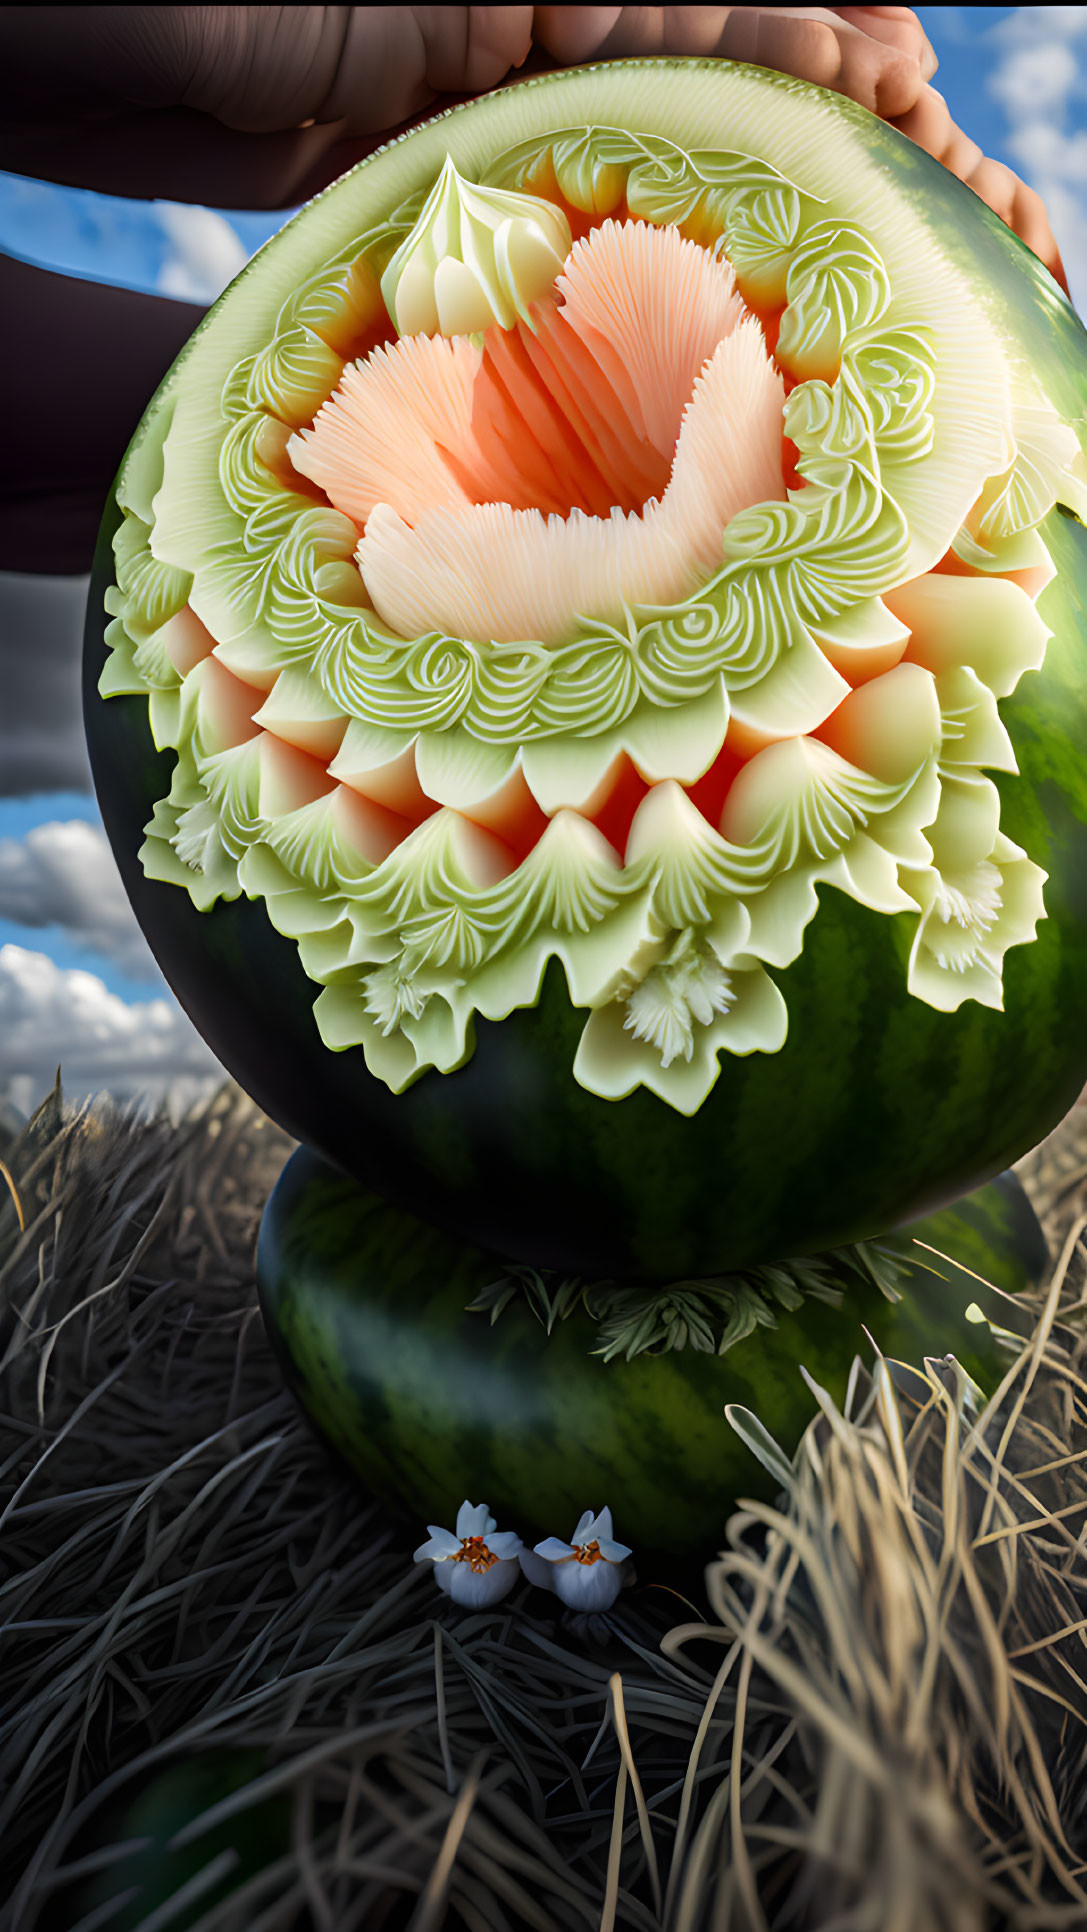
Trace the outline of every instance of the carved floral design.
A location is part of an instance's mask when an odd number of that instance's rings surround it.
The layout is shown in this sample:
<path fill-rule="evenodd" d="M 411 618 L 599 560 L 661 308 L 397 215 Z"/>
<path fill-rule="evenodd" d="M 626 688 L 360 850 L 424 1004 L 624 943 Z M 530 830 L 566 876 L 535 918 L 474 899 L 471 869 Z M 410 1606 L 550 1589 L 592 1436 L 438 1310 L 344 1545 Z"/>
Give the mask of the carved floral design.
<path fill-rule="evenodd" d="M 104 693 L 145 693 L 156 744 L 178 752 L 173 784 L 148 830 L 144 869 L 187 890 L 201 909 L 242 891 L 261 898 L 322 990 L 314 1011 L 329 1046 L 363 1045 L 370 1069 L 398 1092 L 428 1067 L 450 1071 L 471 1052 L 473 1014 L 497 1019 L 536 999 L 549 959 L 560 958 L 574 1005 L 588 1010 L 574 1076 L 608 1098 L 644 1084 L 680 1111 L 695 1112 L 718 1075 L 719 1053 L 777 1052 L 787 1035 L 787 1006 L 769 971 L 795 959 L 826 884 L 881 912 L 915 919 L 908 992 L 947 1011 L 969 997 L 999 1007 L 1004 952 L 1031 939 L 1043 912 L 1043 872 L 1000 832 L 997 791 L 982 769 L 1016 769 L 996 702 L 1043 659 L 1046 633 L 1016 572 L 1049 564 L 1036 528 L 1059 494 L 1084 505 L 1076 439 L 1039 395 L 1007 391 L 1003 365 L 976 373 L 991 388 L 994 422 L 968 459 L 949 429 L 968 375 L 951 370 L 924 317 L 903 311 L 873 238 L 765 163 L 739 153 L 687 153 L 660 138 L 582 127 L 509 149 L 469 193 L 492 310 L 503 328 L 531 311 L 516 299 L 517 248 L 500 222 L 527 222 L 533 277 L 568 208 L 599 222 L 619 211 L 728 257 L 745 302 L 779 314 L 775 357 L 789 384 L 781 428 L 796 449 L 796 485 L 728 520 L 717 566 L 676 606 L 623 605 L 560 643 L 428 632 L 409 640 L 378 620 L 354 562 L 357 524 L 313 496 L 291 468 L 287 445 L 337 387 L 354 340 L 381 327 L 380 287 L 392 288 L 440 194 L 418 195 L 315 274 L 285 305 L 274 340 L 235 367 L 222 393 L 221 490 L 238 538 L 217 548 L 205 579 L 231 620 L 219 646 L 189 604 L 192 578 L 155 558 L 153 526 L 129 505 L 118 537 Z M 739 729 L 747 759 L 713 824 L 690 796 Z M 589 801 L 638 784 L 618 845 L 594 821 Z M 512 852 L 495 831 L 521 813 L 526 849 Z M 934 575 L 941 542 L 975 575 Z"/>

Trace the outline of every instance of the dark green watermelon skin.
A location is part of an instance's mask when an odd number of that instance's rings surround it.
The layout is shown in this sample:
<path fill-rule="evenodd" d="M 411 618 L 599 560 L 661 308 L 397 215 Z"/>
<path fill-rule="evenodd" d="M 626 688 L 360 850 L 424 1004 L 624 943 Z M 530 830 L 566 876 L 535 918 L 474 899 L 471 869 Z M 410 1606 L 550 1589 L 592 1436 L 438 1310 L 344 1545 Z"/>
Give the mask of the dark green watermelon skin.
<path fill-rule="evenodd" d="M 461 1501 L 487 1502 L 502 1528 L 514 1528 L 528 1541 L 570 1533 L 584 1509 L 612 1508 L 617 1534 L 649 1562 L 712 1553 L 737 1496 L 767 1494 L 775 1485 L 725 1419 L 725 1403 L 743 1404 L 790 1453 L 816 1409 L 799 1364 L 841 1403 L 854 1354 L 871 1357 L 865 1327 L 886 1354 L 920 1365 L 925 1355 L 953 1353 L 987 1390 L 996 1385 L 1001 1362 L 990 1328 L 963 1317 L 972 1300 L 1001 1313 L 974 1275 L 922 1254 L 903 1298 L 894 1306 L 874 1287 L 851 1286 L 839 1310 L 811 1300 L 717 1357 L 685 1350 L 606 1363 L 593 1354 L 595 1324 L 581 1311 L 555 1324 L 550 1335 L 522 1302 L 507 1305 L 496 1322 L 465 1308 L 503 1269 L 494 1256 L 453 1239 L 385 1203 L 303 1148 L 290 1159 L 265 1212 L 258 1250 L 258 1277 L 265 1324 L 289 1381 L 317 1429 L 374 1492 L 423 1525 L 453 1526 Z M 1019 1183 L 1009 1175 L 918 1229 L 928 1241 L 1012 1293 L 1038 1279 L 1047 1261 L 1044 1239 Z"/>

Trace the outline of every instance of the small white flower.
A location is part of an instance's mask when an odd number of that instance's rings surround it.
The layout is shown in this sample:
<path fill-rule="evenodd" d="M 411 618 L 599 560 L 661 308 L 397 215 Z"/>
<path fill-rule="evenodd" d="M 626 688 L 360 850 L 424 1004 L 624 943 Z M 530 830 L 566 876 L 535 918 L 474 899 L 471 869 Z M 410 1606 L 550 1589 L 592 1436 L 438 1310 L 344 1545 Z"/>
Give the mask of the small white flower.
<path fill-rule="evenodd" d="M 485 1504 L 473 1506 L 466 1498 L 458 1511 L 455 1535 L 439 1526 L 428 1525 L 431 1540 L 414 1551 L 414 1562 L 431 1560 L 437 1585 L 458 1604 L 468 1607 L 485 1607 L 505 1597 L 520 1575 L 518 1558 L 523 1546 L 516 1532 L 496 1532 L 496 1523 Z"/>
<path fill-rule="evenodd" d="M 536 1545 L 534 1551 L 520 1551 L 520 1566 L 531 1583 L 554 1590 L 568 1607 L 581 1611 L 607 1610 L 615 1601 L 629 1573 L 626 1561 L 631 1555 L 631 1549 L 613 1540 L 611 1510 L 605 1507 L 597 1517 L 587 1510 L 579 1520 L 570 1544 L 552 1537 Z"/>

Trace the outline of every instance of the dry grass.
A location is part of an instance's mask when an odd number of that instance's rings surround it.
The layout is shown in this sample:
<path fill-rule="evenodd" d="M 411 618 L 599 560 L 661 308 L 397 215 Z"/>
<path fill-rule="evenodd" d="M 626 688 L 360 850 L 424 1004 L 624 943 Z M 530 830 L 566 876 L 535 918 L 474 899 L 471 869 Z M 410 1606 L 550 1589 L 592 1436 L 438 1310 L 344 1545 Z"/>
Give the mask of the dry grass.
<path fill-rule="evenodd" d="M 147 1932 L 199 1923 L 204 1932 L 602 1928 L 666 1928 L 666 1932 L 964 1932 L 1087 1925 L 1087 1406 L 1083 1231 L 1087 1201 L 1087 1134 L 1076 1119 L 1024 1172 L 1064 1247 L 1024 1348 L 985 1408 L 951 1364 L 857 1366 L 844 1415 L 824 1399 L 792 1464 L 763 1444 L 782 1485 L 777 1505 L 738 1509 L 722 1552 L 706 1551 L 706 1603 L 685 1606 L 661 1589 L 634 1589 L 604 1618 L 579 1621 L 525 1585 L 489 1613 L 460 1613 L 410 1561 L 413 1541 L 328 1461 L 282 1388 L 256 1313 L 251 1264 L 259 1211 L 289 1145 L 234 1089 L 182 1127 L 46 1106 L 0 1175 L 0 1898 L 4 1932 L 72 1932 L 71 1873 L 113 1859 L 113 1805 L 192 1753 L 229 1746 L 258 1753 L 246 1781 L 201 1820 L 196 1842 L 226 1815 L 262 1817 L 277 1793 L 289 1821 L 271 1862 L 218 1903 L 209 1887 L 232 1862 L 220 1849 L 190 1883 L 190 1912 L 147 1918 Z"/>

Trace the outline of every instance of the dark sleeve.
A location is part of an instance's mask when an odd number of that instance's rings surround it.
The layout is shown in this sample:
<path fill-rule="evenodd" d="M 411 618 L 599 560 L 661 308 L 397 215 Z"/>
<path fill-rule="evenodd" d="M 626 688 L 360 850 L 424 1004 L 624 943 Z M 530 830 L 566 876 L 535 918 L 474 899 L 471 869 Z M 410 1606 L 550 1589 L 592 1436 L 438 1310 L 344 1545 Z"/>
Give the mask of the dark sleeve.
<path fill-rule="evenodd" d="M 158 385 L 205 312 L 198 306 L 52 273 L 7 256 L 0 256 L 0 311 L 19 322 L 8 353 L 4 476 L 0 489 L 0 569 L 19 572 L 78 573 L 90 570 L 96 535 L 104 504 L 127 444 Z"/>

